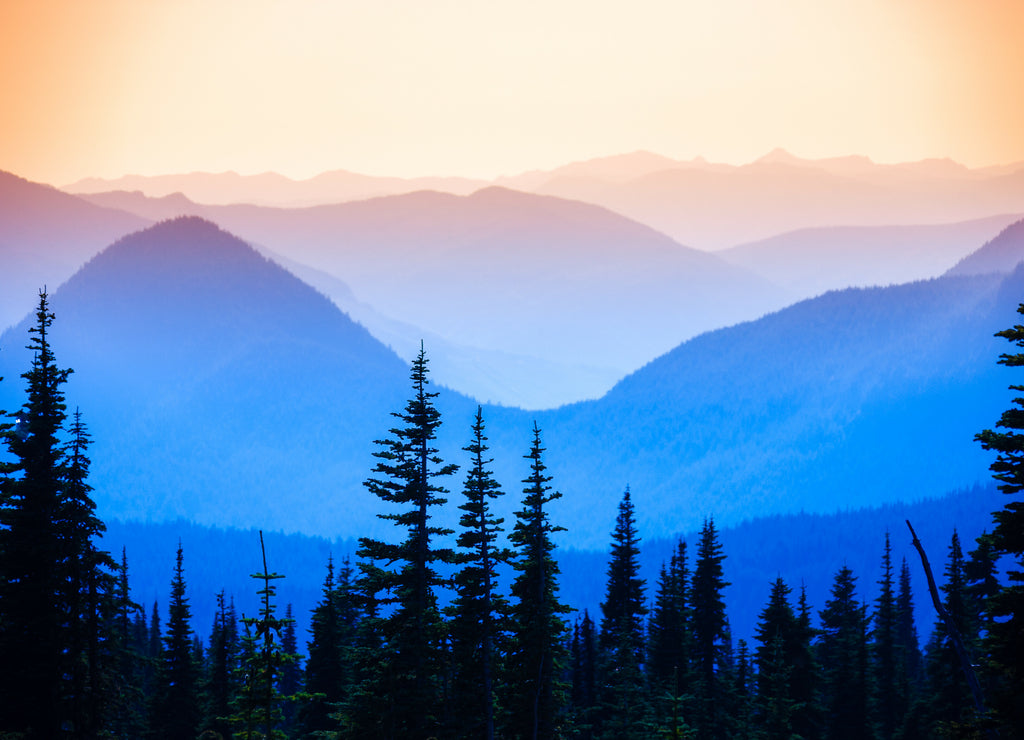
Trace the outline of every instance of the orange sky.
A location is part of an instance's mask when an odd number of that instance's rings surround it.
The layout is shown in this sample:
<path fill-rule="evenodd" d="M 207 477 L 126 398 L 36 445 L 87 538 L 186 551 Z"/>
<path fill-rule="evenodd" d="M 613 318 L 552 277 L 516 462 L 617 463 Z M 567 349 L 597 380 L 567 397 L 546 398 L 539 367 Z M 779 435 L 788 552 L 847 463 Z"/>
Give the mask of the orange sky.
<path fill-rule="evenodd" d="M 37 180 L 63 185 L 81 177 L 230 169 L 245 173 L 275 170 L 297 178 L 336 168 L 386 175 L 456 174 L 487 177 L 643 148 L 676 157 L 743 163 L 781 146 L 805 158 L 861 153 L 883 162 L 947 156 L 973 166 L 1024 160 L 1024 7 L 1022 0 L 633 0 L 628 3 L 597 0 L 171 0 L 3 0 L 0 4 L 0 168 Z"/>

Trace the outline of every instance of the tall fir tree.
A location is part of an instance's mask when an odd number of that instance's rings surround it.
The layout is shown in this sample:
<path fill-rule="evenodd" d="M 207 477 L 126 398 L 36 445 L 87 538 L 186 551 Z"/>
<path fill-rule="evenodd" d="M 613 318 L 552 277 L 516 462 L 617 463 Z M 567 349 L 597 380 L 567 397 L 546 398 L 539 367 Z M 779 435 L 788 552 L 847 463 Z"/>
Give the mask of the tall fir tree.
<path fill-rule="evenodd" d="M 724 655 L 728 648 L 728 629 L 723 592 L 729 584 L 724 577 L 723 561 L 725 557 L 712 519 L 706 519 L 702 527 L 695 561 L 691 592 L 691 614 L 693 640 L 694 692 L 696 697 L 694 725 L 700 739 L 715 740 L 725 737 L 728 730 L 726 686 L 720 679 L 719 670 L 724 665 Z"/>
<path fill-rule="evenodd" d="M 281 728 L 284 721 L 283 705 L 287 697 L 280 692 L 280 680 L 287 666 L 298 660 L 297 654 L 287 652 L 284 645 L 284 637 L 289 617 L 277 618 L 275 601 L 276 591 L 275 581 L 282 579 L 283 575 L 268 570 L 262 530 L 260 540 L 262 559 L 262 571 L 249 576 L 263 583 L 263 587 L 257 592 L 260 597 L 259 617 L 243 617 L 242 622 L 245 628 L 240 665 L 244 678 L 236 697 L 232 723 L 237 729 L 235 735 L 246 740 L 273 740 L 286 738 L 288 734 Z"/>
<path fill-rule="evenodd" d="M 657 586 L 648 627 L 648 649 L 647 672 L 656 720 L 668 733 L 681 732 L 683 718 L 692 719 L 693 710 L 692 647 L 690 600 L 690 574 L 687 558 L 687 543 L 680 538 L 671 557 L 667 568 L 663 567 Z"/>
<path fill-rule="evenodd" d="M 495 708 L 494 685 L 508 605 L 498 588 L 497 568 L 511 561 L 512 553 L 498 543 L 503 519 L 495 517 L 491 510 L 491 502 L 503 493 L 491 472 L 482 409 L 478 406 L 472 427 L 472 440 L 463 450 L 471 455 L 463 490 L 465 501 L 461 506 L 460 531 L 457 541 L 462 565 L 455 577 L 456 594 L 450 610 L 451 617 L 450 628 L 453 669 L 453 696 L 451 737 L 492 740 L 495 736 Z"/>
<path fill-rule="evenodd" d="M 820 737 L 823 721 L 820 697 L 821 669 L 815 655 L 814 643 L 820 632 L 813 625 L 812 612 L 806 593 L 806 587 L 802 584 L 796 612 L 798 637 L 796 653 L 793 657 L 793 671 L 790 678 L 792 694 L 795 703 L 793 723 L 795 734 L 803 738 Z"/>
<path fill-rule="evenodd" d="M 977 723 L 972 692 L 965 676 L 961 661 L 949 629 L 944 620 L 938 620 L 927 646 L 926 667 L 928 707 L 926 713 L 929 731 L 933 733 L 955 734 Z M 973 658 L 977 650 L 977 623 L 968 592 L 964 558 L 958 533 L 954 530 L 950 543 L 944 583 L 940 588 L 943 594 L 942 605 L 958 631 L 965 647 Z"/>
<path fill-rule="evenodd" d="M 130 738 L 141 738 L 145 731 L 145 689 L 143 685 L 144 655 L 138 635 L 139 631 L 138 625 L 141 621 L 144 631 L 144 617 L 139 606 L 131 600 L 126 549 L 122 548 L 121 561 L 117 571 L 114 613 L 117 655 L 114 675 L 115 681 L 112 687 L 112 702 L 108 715 L 108 725 L 106 729 L 115 737 Z"/>
<path fill-rule="evenodd" d="M 237 618 L 233 602 L 228 602 L 225 592 L 221 589 L 216 598 L 217 608 L 210 633 L 204 688 L 204 706 L 202 728 L 225 737 L 230 735 L 230 725 L 231 705 L 236 693 L 239 645 Z"/>
<path fill-rule="evenodd" d="M 595 736 L 594 722 L 598 710 L 597 687 L 597 671 L 598 649 L 596 628 L 586 609 L 581 619 L 578 618 L 574 626 L 570 652 L 571 660 L 571 687 L 569 705 L 569 717 L 575 737 L 581 740 L 592 740 Z"/>
<path fill-rule="evenodd" d="M 113 710 L 111 695 L 116 676 L 113 614 L 115 562 L 95 542 L 105 527 L 95 515 L 89 482 L 88 432 L 78 413 L 70 429 L 65 430 L 66 408 L 63 387 L 72 371 L 58 367 L 49 337 L 54 318 L 46 291 L 41 291 L 27 348 L 33 353 L 32 364 L 22 376 L 27 385 L 27 398 L 14 422 L 0 425 L 11 459 L 0 468 L 0 620 L 0 696 L 0 731 L 32 731 L 41 736 L 53 736 L 59 731 L 70 737 L 94 737 Z M 60 442 L 64 430 L 70 434 L 69 442 Z"/>
<path fill-rule="evenodd" d="M 437 570 L 437 565 L 454 563 L 453 550 L 434 546 L 431 540 L 452 534 L 452 530 L 431 525 L 431 511 L 446 504 L 447 490 L 433 481 L 455 473 L 457 466 L 443 463 L 434 444 L 441 417 L 432 400 L 438 395 L 428 390 L 428 362 L 422 347 L 411 368 L 413 394 L 402 412 L 392 413 L 401 425 L 390 430 L 391 437 L 375 442 L 381 448 L 373 454 L 377 459 L 373 477 L 364 482 L 367 488 L 383 502 L 401 507 L 398 513 L 377 514 L 405 531 L 405 540 L 398 544 L 360 537 L 358 555 L 365 584 L 386 610 L 381 612 L 382 647 L 391 692 L 401 698 L 388 719 L 396 736 L 416 740 L 428 738 L 439 732 L 446 710 L 442 682 L 445 666 L 443 625 L 436 592 L 447 584 Z"/>
<path fill-rule="evenodd" d="M 831 591 L 831 595 L 820 615 L 822 633 L 819 648 L 820 661 L 824 669 L 824 705 L 826 716 L 825 737 L 829 740 L 862 740 L 873 737 L 869 714 L 869 682 L 867 634 L 869 621 L 866 606 L 857 601 L 855 575 L 845 564 L 836 573 Z"/>
<path fill-rule="evenodd" d="M 779 576 L 772 584 L 768 602 L 760 614 L 755 631 L 755 636 L 758 644 L 755 650 L 757 673 L 758 718 L 767 737 L 773 740 L 789 738 L 795 731 L 795 715 L 798 703 L 793 690 L 793 673 L 800 656 L 802 635 L 796 615 L 789 600 L 791 589 Z"/>
<path fill-rule="evenodd" d="M 158 662 L 150 724 L 151 737 L 161 740 L 175 740 L 197 735 L 201 718 L 201 710 L 198 688 L 198 667 L 195 662 L 192 647 L 191 609 L 186 593 L 182 545 L 179 540 L 168 608 L 167 632 L 163 635 L 163 643 Z M 157 612 L 155 605 L 153 617 L 158 630 Z"/>
<path fill-rule="evenodd" d="M 898 615 L 891 549 L 890 535 L 886 530 L 882 558 L 882 574 L 878 582 L 879 590 L 875 605 L 870 647 L 870 654 L 872 674 L 872 705 L 876 736 L 882 740 L 892 740 L 901 726 L 907 706 L 907 701 L 899 675 L 897 643 Z"/>
<path fill-rule="evenodd" d="M 63 483 L 64 453 L 59 436 L 67 414 L 62 388 L 71 370 L 58 368 L 50 343 L 50 328 L 54 319 L 45 292 L 41 292 L 28 348 L 34 353 L 30 369 L 21 376 L 27 381 L 27 399 L 5 441 L 14 459 L 10 476 L 4 479 L 0 515 L 0 628 L 0 697 L 0 731 L 33 731 L 40 736 L 56 737 L 63 723 L 70 721 L 67 695 L 64 684 L 63 647 L 66 643 L 66 616 L 61 596 L 61 533 L 58 527 Z"/>
<path fill-rule="evenodd" d="M 639 573 L 639 538 L 636 527 L 634 506 L 628 486 L 620 502 L 612 539 L 605 598 L 601 605 L 602 616 L 600 639 L 601 659 L 599 664 L 603 689 L 601 699 L 602 708 L 601 731 L 605 737 L 640 737 L 650 725 L 643 668 L 644 658 L 644 617 L 647 612 L 645 601 L 645 584 Z"/>
<path fill-rule="evenodd" d="M 1024 703 L 1019 698 L 1024 695 L 1024 501 L 1020 498 L 1024 489 L 1024 397 L 1018 396 L 1013 399 L 1013 406 L 1003 413 L 994 430 L 986 429 L 976 436 L 984 449 L 998 452 L 997 458 L 989 467 L 1001 491 L 1012 498 L 1003 508 L 993 513 L 995 524 L 990 536 L 993 552 L 1008 559 L 1007 583 L 988 599 L 986 612 L 991 618 L 986 639 L 987 667 L 986 676 L 989 686 L 989 702 L 1005 732 L 1024 738 Z M 995 335 L 1009 340 L 1016 348 L 1024 348 L 1024 326 L 1018 324 Z M 1016 351 L 1002 354 L 998 363 L 1014 368 L 1024 366 L 1024 352 Z M 1010 390 L 1017 392 L 1024 391 L 1024 385 L 1011 385 Z M 1024 315 L 1024 304 L 1020 304 L 1016 312 Z"/>
<path fill-rule="evenodd" d="M 526 457 L 530 462 L 530 473 L 526 479 L 522 509 L 516 512 L 516 520 L 510 539 L 518 553 L 514 566 L 517 573 L 511 588 L 512 600 L 510 614 L 511 644 L 504 684 L 506 689 L 504 707 L 506 711 L 504 736 L 512 740 L 547 740 L 557 736 L 567 688 L 563 681 L 565 624 L 561 616 L 569 611 L 559 600 L 558 587 L 559 568 L 553 556 L 555 545 L 551 536 L 564 528 L 550 523 L 546 506 L 562 495 L 551 490 L 543 458 L 540 429 L 534 424 L 532 446 Z"/>
<path fill-rule="evenodd" d="M 298 651 L 298 644 L 292 603 L 286 605 L 280 644 L 281 650 L 288 658 L 283 661 L 278 677 L 277 688 L 282 698 L 282 717 L 281 728 L 285 737 L 293 737 L 296 725 L 299 705 L 306 699 L 300 693 L 302 687 L 301 668 Z"/>
<path fill-rule="evenodd" d="M 304 736 L 319 732 L 325 732 L 337 726 L 331 716 L 346 696 L 349 685 L 346 673 L 346 636 L 340 608 L 340 597 L 341 577 L 335 582 L 333 558 L 329 558 L 320 600 L 312 612 L 305 670 L 305 686 L 309 697 L 299 711 L 299 725 Z M 351 588 L 351 567 L 347 560 L 343 568 L 347 587 Z"/>

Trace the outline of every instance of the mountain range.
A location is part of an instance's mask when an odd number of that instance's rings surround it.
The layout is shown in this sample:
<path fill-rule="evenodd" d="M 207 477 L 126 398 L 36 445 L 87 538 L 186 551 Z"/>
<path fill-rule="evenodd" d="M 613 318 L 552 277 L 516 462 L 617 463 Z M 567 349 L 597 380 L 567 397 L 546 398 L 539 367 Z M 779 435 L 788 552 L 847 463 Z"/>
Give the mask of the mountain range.
<path fill-rule="evenodd" d="M 485 407 L 496 475 L 510 494 L 503 505 L 506 516 L 514 507 L 533 421 L 541 426 L 554 485 L 566 495 L 553 506 L 552 518 L 569 523 L 568 545 L 603 548 L 622 489 L 631 486 L 641 528 L 653 538 L 692 528 L 707 514 L 728 526 L 754 516 L 870 505 L 932 496 L 987 478 L 987 457 L 972 440 L 975 432 L 993 424 L 1006 404 L 1013 373 L 995 364 L 1002 344 L 992 333 L 1012 323 L 1024 286 L 1024 268 L 1011 273 L 943 277 L 900 286 L 830 292 L 759 319 L 698 336 L 631 374 L 600 399 L 536 413 L 501 407 Z M 194 217 L 162 223 L 122 239 L 96 257 L 54 294 L 53 345 L 59 361 L 76 369 L 67 389 L 70 405 L 80 406 L 95 435 L 93 483 L 103 516 L 160 521 L 185 516 L 199 523 L 239 527 L 263 526 L 335 537 L 379 531 L 378 504 L 360 485 L 372 468 L 373 441 L 385 433 L 407 395 L 406 364 L 320 294 L 216 225 Z M 444 421 L 438 443 L 445 459 L 461 463 L 475 401 L 446 390 L 436 399 Z M 26 321 L 0 337 L 0 407 L 17 408 L 20 370 L 27 366 Z"/>

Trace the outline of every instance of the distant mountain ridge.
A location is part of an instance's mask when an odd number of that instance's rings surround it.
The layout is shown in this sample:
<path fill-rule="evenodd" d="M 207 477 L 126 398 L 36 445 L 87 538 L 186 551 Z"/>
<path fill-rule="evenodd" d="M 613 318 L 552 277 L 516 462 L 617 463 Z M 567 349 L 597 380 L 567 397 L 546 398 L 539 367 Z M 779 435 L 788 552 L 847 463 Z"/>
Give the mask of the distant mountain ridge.
<path fill-rule="evenodd" d="M 831 290 L 897 284 L 938 277 L 1021 216 L 1015 214 L 994 216 L 960 223 L 904 226 L 825 227 L 804 229 L 716 252 L 717 256 L 756 273 L 802 298 L 812 297 Z"/>
<path fill-rule="evenodd" d="M 129 175 L 118 178 L 86 178 L 65 186 L 64 191 L 82 195 L 116 191 L 138 192 L 158 198 L 181 194 L 196 202 L 208 205 L 248 204 L 284 207 L 299 207 L 335 203 L 424 190 L 468 194 L 486 185 L 484 181 L 455 177 L 434 177 L 404 178 L 371 176 L 334 169 L 304 180 L 295 180 L 273 172 L 245 176 L 234 172 L 213 173 L 197 172 L 188 174 L 147 176 Z"/>
<path fill-rule="evenodd" d="M 179 191 L 196 202 L 211 204 L 247 203 L 284 207 L 332 203 L 413 192 L 426 189 L 465 195 L 490 185 L 594 203 L 648 225 L 687 246 L 709 250 L 722 249 L 800 229 L 822 227 L 936 224 L 977 219 L 1003 213 L 1024 213 L 1024 162 L 972 169 L 945 158 L 881 165 L 863 156 L 805 159 L 777 149 L 746 165 L 711 163 L 704 159 L 678 160 L 644 151 L 574 162 L 555 168 L 499 177 L 490 182 L 461 178 L 387 178 L 336 171 L 298 182 L 272 173 L 244 176 L 233 173 L 200 173 L 154 177 L 130 176 L 114 179 L 91 178 L 65 187 L 66 191 L 85 195 L 117 190 L 141 192 L 159 198 Z"/>
<path fill-rule="evenodd" d="M 976 250 L 962 259 L 948 271 L 948 275 L 971 275 L 991 273 L 1012 273 L 1024 259 L 1024 220 L 1018 220 L 1008 226 L 992 239 Z"/>
<path fill-rule="evenodd" d="M 789 295 L 762 278 L 711 255 L 682 246 L 648 227 L 591 204 L 494 187 L 463 196 L 427 191 L 310 208 L 282 209 L 243 205 L 189 208 L 250 242 L 345 281 L 359 299 L 386 316 L 418 326 L 457 345 L 594 369 L 607 377 L 624 374 L 697 333 L 761 315 L 789 302 Z M 137 196 L 100 196 L 99 202 L 126 204 Z"/>
<path fill-rule="evenodd" d="M 508 493 L 498 513 L 511 517 L 526 470 L 525 454 L 533 421 L 540 425 L 554 487 L 566 495 L 552 505 L 552 520 L 572 523 L 567 546 L 599 549 L 605 547 L 621 491 L 630 484 L 643 532 L 651 539 L 694 528 L 709 514 L 725 527 L 755 516 L 876 505 L 931 496 L 987 478 L 988 457 L 972 440 L 1006 408 L 1012 374 L 995 363 L 1003 348 L 993 334 L 1011 323 L 1024 288 L 1024 269 L 1007 276 L 948 277 L 896 287 L 830 293 L 752 322 L 698 336 L 629 376 L 602 399 L 535 414 L 497 406 L 484 408 L 496 476 Z M 385 433 L 408 396 L 407 366 L 315 291 L 212 224 L 191 217 L 164 223 L 125 238 L 99 255 L 54 294 L 53 345 L 60 364 L 76 368 L 67 387 L 69 405 L 80 406 L 94 435 L 93 482 L 102 515 L 159 522 L 185 516 L 199 523 L 251 528 L 272 520 L 283 531 L 346 537 L 381 531 L 380 504 L 360 485 L 372 468 L 373 440 Z M 446 461 L 462 464 L 475 402 L 445 390 L 437 399 L 443 422 L 437 445 Z M 0 407 L 18 408 L 19 374 L 28 363 L 24 324 L 0 337 Z M 452 502 L 441 517 L 453 524 L 458 513 Z M 461 486 L 458 475 L 444 482 L 454 492 Z"/>
<path fill-rule="evenodd" d="M 148 225 L 149 221 L 131 213 L 95 205 L 51 187 L 26 180 L 10 173 L 0 171 L 0 331 L 22 319 L 32 308 L 32 299 L 44 285 L 54 289 L 68 278 L 92 256 L 120 236 Z"/>

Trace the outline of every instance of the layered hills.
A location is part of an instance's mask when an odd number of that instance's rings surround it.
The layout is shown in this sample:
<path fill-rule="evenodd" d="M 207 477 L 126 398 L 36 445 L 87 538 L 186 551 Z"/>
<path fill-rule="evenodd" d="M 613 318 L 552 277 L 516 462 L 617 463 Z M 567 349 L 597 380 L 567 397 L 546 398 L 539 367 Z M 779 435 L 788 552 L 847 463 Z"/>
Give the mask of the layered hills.
<path fill-rule="evenodd" d="M 650 538 L 696 528 L 707 514 L 726 526 L 754 516 L 871 505 L 934 496 L 987 477 L 988 458 L 972 440 L 977 431 L 993 424 L 1007 404 L 1012 373 L 995 364 L 1003 346 L 992 334 L 1013 322 L 1024 284 L 1024 271 L 1008 275 L 954 276 L 894 287 L 832 292 L 754 321 L 697 336 L 630 375 L 599 400 L 534 414 L 497 406 L 485 409 L 497 477 L 508 493 L 502 511 L 508 516 L 517 503 L 532 422 L 541 424 L 554 485 L 565 494 L 551 514 L 569 526 L 567 545 L 604 548 L 621 491 L 630 484 L 642 528 Z M 103 516 L 160 521 L 181 517 L 216 526 L 262 527 L 342 538 L 380 530 L 379 505 L 360 485 L 372 468 L 373 441 L 385 434 L 408 394 L 406 365 L 317 292 L 212 223 L 189 217 L 159 224 L 113 244 L 55 292 L 53 343 L 59 362 L 76 370 L 67 388 L 70 406 L 80 406 L 95 435 L 93 483 Z M 437 398 L 444 422 L 438 444 L 444 459 L 461 464 L 475 403 L 459 394 L 444 392 Z M 20 406 L 18 375 L 27 364 L 25 323 L 0 337 L 0 408 Z M 454 502 L 443 516 L 454 522 Z M 445 483 L 457 491 L 458 477 Z"/>
<path fill-rule="evenodd" d="M 0 331 L 22 319 L 32 308 L 32 298 L 44 284 L 54 288 L 66 280 L 91 257 L 117 238 L 148 224 L 148 220 L 127 212 L 95 205 L 46 185 L 31 182 L 0 170 L 0 299 Z"/>

